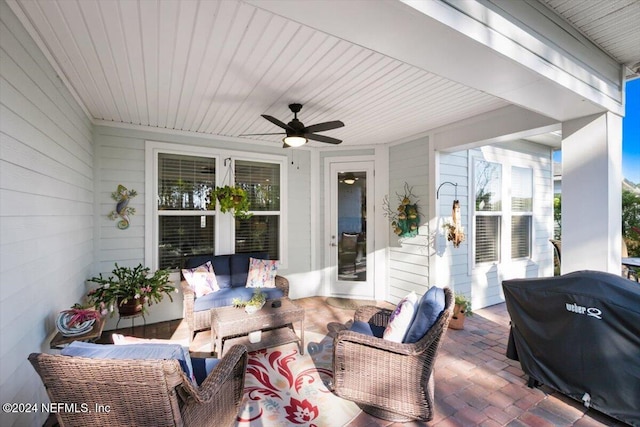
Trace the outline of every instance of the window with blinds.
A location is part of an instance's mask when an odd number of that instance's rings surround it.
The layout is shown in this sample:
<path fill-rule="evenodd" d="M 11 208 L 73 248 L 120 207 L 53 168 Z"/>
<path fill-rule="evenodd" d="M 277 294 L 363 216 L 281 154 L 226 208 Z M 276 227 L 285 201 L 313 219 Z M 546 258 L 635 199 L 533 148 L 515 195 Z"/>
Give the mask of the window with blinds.
<path fill-rule="evenodd" d="M 512 215 L 511 222 L 511 258 L 529 258 L 531 254 L 532 230 L 533 202 L 533 172 L 531 168 L 511 167 L 511 211 Z"/>
<path fill-rule="evenodd" d="M 257 252 L 267 252 L 270 259 L 279 259 L 280 220 L 281 216 L 280 207 L 281 190 L 280 185 L 280 164 L 251 161 L 239 160 L 235 162 L 235 185 L 244 189 L 248 194 L 250 205 L 249 209 L 253 216 L 247 219 L 235 219 L 235 232 L 236 236 L 235 247 L 236 253 Z"/>
<path fill-rule="evenodd" d="M 215 233 L 214 226 L 214 219 L 215 211 L 209 209 L 209 195 L 215 184 L 215 159 L 211 158 L 161 153 L 158 156 L 158 189 L 157 197 L 158 219 L 158 254 L 159 268 L 182 268 L 185 259 L 194 255 L 213 253 Z"/>
<path fill-rule="evenodd" d="M 500 246 L 502 215 L 502 169 L 500 164 L 490 162 L 480 159 L 475 159 L 474 164 L 475 221 L 475 263 L 496 262 L 500 261 Z"/>
<path fill-rule="evenodd" d="M 475 223 L 475 263 L 496 262 L 500 259 L 500 242 L 501 220 L 501 216 L 489 216 L 477 215 Z"/>

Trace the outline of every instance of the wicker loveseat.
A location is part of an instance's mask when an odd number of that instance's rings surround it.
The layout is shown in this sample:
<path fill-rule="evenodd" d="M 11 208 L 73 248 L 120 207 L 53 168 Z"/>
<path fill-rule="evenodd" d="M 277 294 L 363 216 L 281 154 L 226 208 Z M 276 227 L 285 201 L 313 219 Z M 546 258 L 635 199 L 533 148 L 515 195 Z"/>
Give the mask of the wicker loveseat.
<path fill-rule="evenodd" d="M 416 343 L 398 343 L 350 330 L 340 331 L 334 340 L 334 391 L 338 396 L 356 402 L 362 410 L 376 417 L 396 422 L 404 422 L 414 420 L 428 421 L 433 418 L 434 402 L 434 385 L 433 368 L 437 352 L 453 311 L 453 294 L 450 289 L 444 288 L 444 309 L 431 327 Z M 357 308 L 353 321 L 369 322 L 373 329 L 385 329 L 393 311 L 371 306 Z"/>
<path fill-rule="evenodd" d="M 216 307 L 230 306 L 234 297 L 246 300 L 250 299 L 253 289 L 245 287 L 248 274 L 250 257 L 262 259 L 267 258 L 265 253 L 241 253 L 240 254 L 222 255 L 214 256 L 210 255 L 193 257 L 186 261 L 185 268 L 194 268 L 208 261 L 212 262 L 217 282 L 221 289 L 198 299 L 193 290 L 185 280 L 180 283 L 184 295 L 183 304 L 184 317 L 187 321 L 191 340 L 197 331 L 211 328 L 211 318 L 210 309 Z M 284 276 L 276 276 L 275 281 L 276 288 L 262 289 L 267 295 L 267 299 L 275 299 L 289 296 L 289 282 Z"/>
<path fill-rule="evenodd" d="M 186 376 L 178 360 L 102 359 L 34 353 L 29 356 L 29 360 L 42 379 L 51 402 L 69 404 L 68 408 L 55 413 L 60 426 L 154 426 L 208 426 L 215 427 L 235 424 L 243 391 L 248 352 L 244 346 L 233 346 L 224 357 L 198 387 Z"/>

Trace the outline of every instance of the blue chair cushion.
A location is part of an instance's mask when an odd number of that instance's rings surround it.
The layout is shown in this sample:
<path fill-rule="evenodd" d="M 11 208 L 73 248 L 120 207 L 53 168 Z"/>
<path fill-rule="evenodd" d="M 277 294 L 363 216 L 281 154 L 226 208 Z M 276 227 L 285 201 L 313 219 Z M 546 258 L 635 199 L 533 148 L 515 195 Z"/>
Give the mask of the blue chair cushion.
<path fill-rule="evenodd" d="M 196 382 L 199 387 L 202 383 L 219 363 L 221 359 L 213 358 L 197 358 L 193 357 L 195 358 L 191 358 L 191 363 L 193 368 L 193 372 L 195 377 Z"/>
<path fill-rule="evenodd" d="M 188 348 L 182 346 L 178 344 L 164 344 L 156 343 L 142 344 L 142 343 L 123 345 L 107 345 L 88 343 L 75 341 L 61 351 L 61 355 L 101 359 L 137 359 L 152 360 L 156 359 L 165 360 L 178 360 L 182 369 L 187 377 L 194 381 L 193 370 Z"/>
<path fill-rule="evenodd" d="M 255 288 L 237 287 L 223 288 L 216 292 L 211 293 L 195 299 L 194 306 L 194 311 L 196 312 L 206 310 L 213 308 L 229 306 L 233 305 L 233 299 L 238 298 L 243 301 L 247 301 L 251 299 Z M 261 291 L 266 294 L 268 300 L 278 299 L 284 296 L 283 290 L 276 288 L 260 288 Z"/>
<path fill-rule="evenodd" d="M 361 321 L 354 321 L 352 325 L 349 329 L 351 331 L 361 333 L 366 335 L 375 337 L 382 338 L 384 333 L 385 328 L 381 326 L 372 325 L 367 322 Z"/>
<path fill-rule="evenodd" d="M 230 262 L 232 255 L 219 255 L 215 256 L 211 259 L 218 286 L 221 288 L 231 288 L 231 269 Z"/>
<path fill-rule="evenodd" d="M 434 324 L 444 309 L 445 305 L 444 289 L 433 286 L 424 294 L 418 303 L 413 320 L 404 339 L 403 343 L 414 343 L 420 340 Z"/>
<path fill-rule="evenodd" d="M 249 266 L 249 258 L 251 257 L 261 259 L 267 259 L 267 253 L 238 253 L 233 255 L 232 256 L 230 261 L 231 275 L 231 287 L 245 287 L 247 281 Z"/>

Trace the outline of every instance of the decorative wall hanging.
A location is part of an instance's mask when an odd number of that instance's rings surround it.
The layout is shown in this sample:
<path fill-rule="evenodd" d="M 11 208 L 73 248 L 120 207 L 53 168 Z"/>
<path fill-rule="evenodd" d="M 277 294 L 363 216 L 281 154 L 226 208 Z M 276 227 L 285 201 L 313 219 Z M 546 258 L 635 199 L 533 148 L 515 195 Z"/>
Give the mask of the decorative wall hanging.
<path fill-rule="evenodd" d="M 138 195 L 135 189 L 128 190 L 127 188 L 120 184 L 118 186 L 116 191 L 111 194 L 112 199 L 117 202 L 116 209 L 109 214 L 108 218 L 112 220 L 120 219 L 117 224 L 117 227 L 122 230 L 127 229 L 130 224 L 129 216 L 135 214 L 135 208 L 129 207 L 128 206 L 130 199 Z"/>
<path fill-rule="evenodd" d="M 401 237 L 413 237 L 417 235 L 420 221 L 419 212 L 416 197 L 412 192 L 412 188 L 405 181 L 404 188 L 404 194 L 396 194 L 398 198 L 399 204 L 395 211 L 391 209 L 389 198 L 385 196 L 383 204 L 384 215 L 391 220 L 391 226 L 395 234 Z"/>
<path fill-rule="evenodd" d="M 443 226 L 447 232 L 447 240 L 453 242 L 454 247 L 458 248 L 460 244 L 465 240 L 465 236 L 461 222 L 460 204 L 457 195 L 457 183 L 447 182 L 442 183 L 438 188 L 437 193 L 437 198 L 439 198 L 439 192 L 441 187 L 446 184 L 453 185 L 455 188 L 455 193 L 452 208 L 452 221 L 444 223 Z"/>

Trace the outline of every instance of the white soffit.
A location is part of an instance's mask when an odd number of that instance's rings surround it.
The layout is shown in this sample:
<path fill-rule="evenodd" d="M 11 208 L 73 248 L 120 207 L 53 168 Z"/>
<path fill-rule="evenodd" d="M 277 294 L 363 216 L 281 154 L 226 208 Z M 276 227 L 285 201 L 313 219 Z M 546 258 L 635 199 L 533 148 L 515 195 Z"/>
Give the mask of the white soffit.
<path fill-rule="evenodd" d="M 298 117 L 307 125 L 332 120 L 343 120 L 347 126 L 323 133 L 344 140 L 343 146 L 387 143 L 424 135 L 428 131 L 515 104 L 559 120 L 598 112 L 603 109 L 499 53 L 399 1 L 340 1 L 340 14 L 331 2 L 315 0 L 206 1 L 56 0 L 6 0 L 96 123 L 146 127 L 211 136 L 236 137 L 243 134 L 276 132 L 280 129 L 259 116 L 267 113 L 287 123 L 293 116 L 286 105 L 295 102 L 305 104 Z M 428 1 L 443 14 L 451 14 L 451 8 L 442 2 Z M 257 136 L 250 139 L 277 142 L 281 136 Z M 310 146 L 327 147 L 322 143 L 310 142 Z"/>

